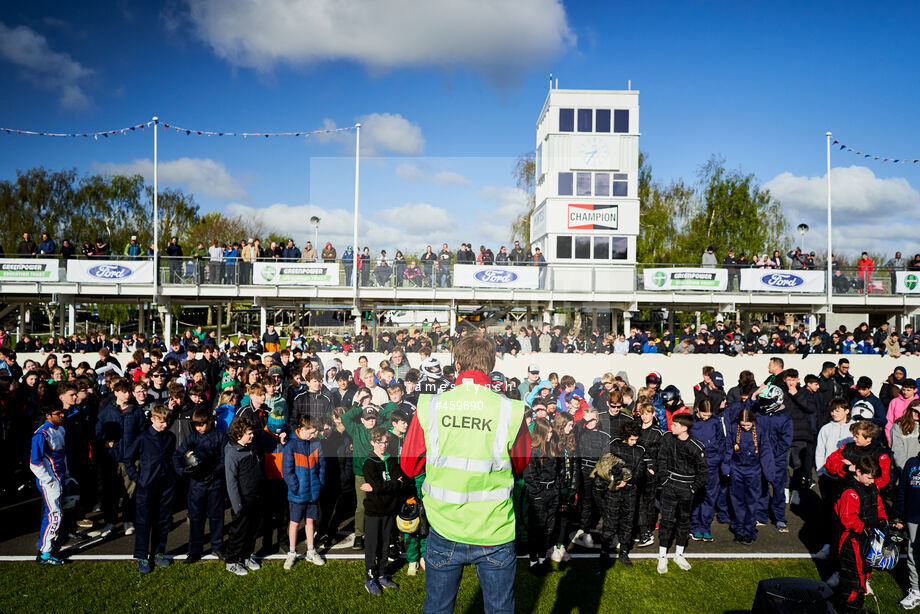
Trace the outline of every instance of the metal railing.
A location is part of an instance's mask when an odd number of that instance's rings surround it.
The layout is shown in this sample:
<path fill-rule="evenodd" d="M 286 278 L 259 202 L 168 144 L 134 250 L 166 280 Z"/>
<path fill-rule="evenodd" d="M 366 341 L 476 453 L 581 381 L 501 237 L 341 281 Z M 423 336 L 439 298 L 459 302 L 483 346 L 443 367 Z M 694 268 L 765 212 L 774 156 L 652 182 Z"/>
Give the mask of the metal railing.
<path fill-rule="evenodd" d="M 651 290 L 645 287 L 644 273 L 646 269 L 694 268 L 728 271 L 728 292 L 751 292 L 740 290 L 740 271 L 745 268 L 768 272 L 775 267 L 727 267 L 721 264 L 710 267 L 681 263 L 646 263 L 626 264 L 589 260 L 572 260 L 547 263 L 539 266 L 536 289 L 583 291 L 624 292 Z M 254 277 L 256 265 L 272 264 L 277 267 L 337 264 L 332 275 L 337 278 L 331 283 L 327 280 L 323 285 L 342 288 L 353 286 L 354 261 L 343 261 L 340 257 L 333 261 L 318 260 L 309 262 L 282 258 L 261 258 L 251 263 L 238 258 L 232 260 L 212 261 L 207 257 L 170 257 L 161 251 L 156 269 L 158 284 L 165 286 L 178 285 L 221 285 L 228 286 L 273 285 L 263 280 L 257 281 Z M 372 260 L 357 271 L 359 288 L 444 288 L 467 287 L 455 285 L 455 259 L 447 267 L 416 261 L 416 267 L 410 266 L 413 261 L 397 262 L 389 261 L 384 265 Z M 833 296 L 881 295 L 896 296 L 895 269 L 880 266 L 871 271 L 853 267 L 835 267 L 832 285 Z M 77 254 L 70 258 L 54 255 L 33 257 L 36 262 L 52 259 L 57 260 L 60 270 L 60 281 L 65 281 L 66 260 L 133 262 L 150 262 L 150 256 L 126 256 L 122 254 L 87 256 Z M 506 263 L 501 267 L 510 270 L 535 267 L 530 263 L 518 264 Z M 8 283 L 37 281 L 29 278 L 18 279 L 0 276 L 0 281 Z M 679 292 L 721 292 L 716 289 L 697 289 L 681 288 Z M 29 256 L 10 255 L 6 258 L 33 259 Z M 121 283 L 140 284 L 144 282 L 126 280 Z M 822 266 L 804 270 L 824 271 Z"/>

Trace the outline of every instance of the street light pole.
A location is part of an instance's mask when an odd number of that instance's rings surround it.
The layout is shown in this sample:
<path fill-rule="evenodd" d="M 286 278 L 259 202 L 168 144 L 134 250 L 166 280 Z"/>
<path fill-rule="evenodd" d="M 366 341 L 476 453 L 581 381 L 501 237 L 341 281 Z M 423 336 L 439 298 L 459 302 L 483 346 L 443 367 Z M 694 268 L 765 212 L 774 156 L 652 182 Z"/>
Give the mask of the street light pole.
<path fill-rule="evenodd" d="M 357 123 L 355 127 L 356 129 L 355 177 L 354 194 L 354 217 L 353 240 L 354 249 L 353 258 L 353 288 L 355 319 L 355 335 L 359 334 L 361 322 L 358 300 L 358 265 L 360 254 L 358 243 L 358 225 L 359 203 L 359 174 L 360 152 L 360 132 L 361 124 Z"/>
<path fill-rule="evenodd" d="M 318 248 L 318 229 L 321 219 L 317 216 L 313 216 L 309 219 L 314 229 L 314 240 L 313 245 L 315 252 Z"/>
<path fill-rule="evenodd" d="M 832 278 L 833 272 L 832 241 L 832 225 L 831 190 L 831 167 L 830 150 L 832 133 L 827 131 L 826 136 L 827 168 L 826 178 L 827 190 L 827 269 L 826 273 L 827 313 L 832 313 Z"/>
<path fill-rule="evenodd" d="M 153 165 L 153 268 L 153 304 L 157 305 L 158 287 L 158 140 L 158 117 L 153 117 L 154 146 Z"/>

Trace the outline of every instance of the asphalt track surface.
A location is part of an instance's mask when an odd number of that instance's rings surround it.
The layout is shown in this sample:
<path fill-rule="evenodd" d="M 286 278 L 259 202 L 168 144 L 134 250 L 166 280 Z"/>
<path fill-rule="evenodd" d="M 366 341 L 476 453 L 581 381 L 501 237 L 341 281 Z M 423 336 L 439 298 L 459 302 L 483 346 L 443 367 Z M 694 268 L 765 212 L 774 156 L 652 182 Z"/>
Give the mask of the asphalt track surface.
<path fill-rule="evenodd" d="M 758 539 L 751 545 L 742 545 L 734 542 L 727 525 L 714 522 L 712 528 L 713 542 L 690 541 L 686 551 L 687 558 L 806 558 L 821 547 L 819 525 L 828 520 L 821 518 L 821 502 L 815 490 L 803 493 L 800 504 L 791 507 L 787 504 L 788 533 L 779 533 L 772 524 L 758 528 Z M 41 516 L 41 502 L 36 492 L 17 502 L 0 502 L 0 560 L 31 560 L 35 557 Z M 62 548 L 72 547 L 65 553 L 75 560 L 124 560 L 132 558 L 135 536 L 124 536 L 121 525 L 117 525 L 116 530 L 100 543 L 78 550 L 71 548 L 82 541 L 65 537 L 59 542 Z M 184 508 L 174 514 L 167 544 L 167 555 L 183 558 L 187 551 L 188 527 L 185 521 L 186 513 Z M 349 547 L 347 541 L 324 553 L 329 558 L 357 559 L 363 557 L 362 553 Z M 632 548 L 631 557 L 639 559 L 657 557 L 657 541 L 650 546 Z M 570 553 L 577 558 L 588 558 L 598 556 L 598 551 L 573 546 Z M 100 529 L 103 524 L 100 513 L 89 513 L 88 518 L 95 521 L 92 531 Z M 279 551 L 277 544 L 259 555 L 275 555 L 283 559 L 279 552 L 286 552 L 286 536 L 284 548 Z M 206 534 L 205 543 L 205 555 L 209 553 L 208 538 Z M 261 537 L 256 542 L 257 552 L 261 550 Z M 339 541 L 344 538 L 345 533 L 340 533 Z M 229 510 L 225 519 L 229 522 Z"/>

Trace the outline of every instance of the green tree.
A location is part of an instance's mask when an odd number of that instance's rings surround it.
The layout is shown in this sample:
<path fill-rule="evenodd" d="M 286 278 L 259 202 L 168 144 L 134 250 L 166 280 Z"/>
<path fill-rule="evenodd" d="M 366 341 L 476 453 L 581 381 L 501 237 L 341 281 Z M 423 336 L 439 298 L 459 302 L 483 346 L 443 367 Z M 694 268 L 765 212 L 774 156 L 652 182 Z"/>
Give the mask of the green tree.
<path fill-rule="evenodd" d="M 531 217 L 536 207 L 535 196 L 535 186 L 536 176 L 535 153 L 531 151 L 521 155 L 516 159 L 512 173 L 516 186 L 527 194 L 526 208 L 512 221 L 510 241 L 520 240 L 526 252 L 530 247 L 530 231 Z"/>
<path fill-rule="evenodd" d="M 680 179 L 665 186 L 654 182 L 648 155 L 640 151 L 639 158 L 638 191 L 640 202 L 640 230 L 637 240 L 637 263 L 662 263 L 675 262 L 677 258 L 677 244 L 680 238 L 679 229 L 680 220 L 690 208 L 695 191 Z"/>
<path fill-rule="evenodd" d="M 758 184 L 755 176 L 740 169 L 729 171 L 725 169 L 725 159 L 719 156 L 713 156 L 700 167 L 698 175 L 700 181 L 697 196 L 681 224 L 683 230 L 678 243 L 677 262 L 698 263 L 703 253 L 710 244 L 715 248 L 717 258 L 723 257 L 731 247 L 738 253 L 753 254 L 772 253 L 773 249 L 784 250 L 789 243 L 788 222 L 780 204 L 770 193 Z"/>
<path fill-rule="evenodd" d="M 219 212 L 207 212 L 188 228 L 181 241 L 190 248 L 196 245 L 199 241 L 208 247 L 212 239 L 216 239 L 219 244 L 230 243 L 234 241 L 244 241 L 250 238 L 261 238 L 265 233 L 264 225 L 259 218 L 247 219 L 240 216 L 228 217 Z"/>

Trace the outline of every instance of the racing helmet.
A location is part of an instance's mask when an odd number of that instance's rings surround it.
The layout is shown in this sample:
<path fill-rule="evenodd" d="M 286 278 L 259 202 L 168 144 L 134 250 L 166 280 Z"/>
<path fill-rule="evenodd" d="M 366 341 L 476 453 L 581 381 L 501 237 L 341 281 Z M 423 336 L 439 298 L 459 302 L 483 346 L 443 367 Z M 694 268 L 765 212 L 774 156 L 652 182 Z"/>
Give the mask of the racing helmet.
<path fill-rule="evenodd" d="M 767 386 L 765 390 L 759 395 L 758 402 L 758 409 L 764 414 L 771 414 L 779 410 L 783 405 L 783 392 L 779 387 L 771 384 Z"/>
<path fill-rule="evenodd" d="M 201 455 L 193 449 L 183 454 L 181 458 L 181 462 L 185 475 L 189 476 L 196 479 L 203 475 L 208 470 L 205 466 L 204 460 Z"/>
<path fill-rule="evenodd" d="M 662 401 L 667 409 L 676 409 L 681 402 L 681 395 L 679 389 L 673 385 L 668 385 L 660 393 Z"/>
<path fill-rule="evenodd" d="M 506 384 L 506 377 L 501 372 L 497 371 L 493 371 L 490 375 L 491 385 L 492 390 L 497 393 L 501 393 L 504 391 Z"/>
<path fill-rule="evenodd" d="M 438 359 L 434 357 L 429 357 L 422 362 L 420 366 L 421 372 L 428 377 L 433 378 L 442 378 L 442 370 L 441 365 Z"/>
<path fill-rule="evenodd" d="M 419 530 L 421 514 L 421 507 L 416 497 L 413 496 L 405 500 L 396 518 L 396 525 L 399 531 L 406 533 L 413 533 Z"/>
<path fill-rule="evenodd" d="M 890 540 L 886 540 L 885 534 L 880 530 L 876 528 L 873 535 L 867 551 L 866 561 L 872 568 L 883 570 L 891 570 L 896 566 L 899 559 L 899 545 Z"/>
<path fill-rule="evenodd" d="M 658 372 L 650 372 L 646 377 L 646 386 L 650 386 L 654 384 L 660 387 L 662 380 L 662 375 Z"/>
<path fill-rule="evenodd" d="M 851 410 L 851 420 L 871 420 L 876 415 L 873 406 L 867 400 L 861 399 L 855 402 Z"/>

